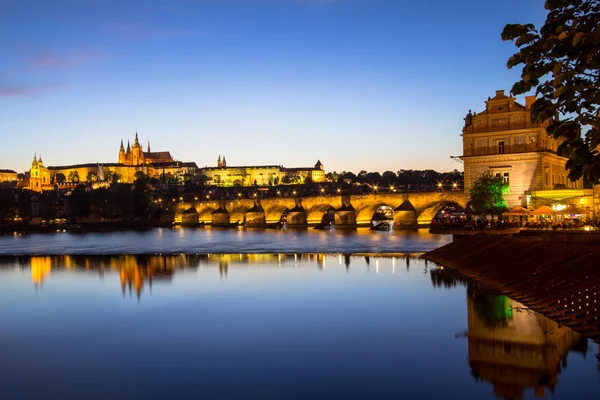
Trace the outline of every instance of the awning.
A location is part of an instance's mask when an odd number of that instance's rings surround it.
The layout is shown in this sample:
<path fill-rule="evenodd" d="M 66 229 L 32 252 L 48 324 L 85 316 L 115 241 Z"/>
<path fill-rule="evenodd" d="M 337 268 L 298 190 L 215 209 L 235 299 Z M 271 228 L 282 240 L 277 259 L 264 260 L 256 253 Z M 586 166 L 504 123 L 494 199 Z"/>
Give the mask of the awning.
<path fill-rule="evenodd" d="M 553 209 L 547 206 L 542 206 L 531 212 L 531 215 L 555 215 L 556 213 Z"/>
<path fill-rule="evenodd" d="M 559 215 L 575 215 L 584 214 L 584 212 L 576 206 L 572 204 L 570 205 L 566 205 L 568 206 L 564 209 L 556 213 Z"/>
<path fill-rule="evenodd" d="M 502 213 L 503 216 L 525 216 L 529 214 L 530 214 L 530 210 L 520 206 L 516 206 L 507 211 Z"/>

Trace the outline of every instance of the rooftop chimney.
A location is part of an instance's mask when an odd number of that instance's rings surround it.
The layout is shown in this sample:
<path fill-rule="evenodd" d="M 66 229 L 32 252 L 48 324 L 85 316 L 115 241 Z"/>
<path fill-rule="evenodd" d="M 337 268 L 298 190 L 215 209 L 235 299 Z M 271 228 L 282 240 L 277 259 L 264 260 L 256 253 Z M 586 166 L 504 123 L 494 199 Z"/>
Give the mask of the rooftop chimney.
<path fill-rule="evenodd" d="M 503 96 L 504 94 L 504 90 L 496 90 L 496 96 Z"/>

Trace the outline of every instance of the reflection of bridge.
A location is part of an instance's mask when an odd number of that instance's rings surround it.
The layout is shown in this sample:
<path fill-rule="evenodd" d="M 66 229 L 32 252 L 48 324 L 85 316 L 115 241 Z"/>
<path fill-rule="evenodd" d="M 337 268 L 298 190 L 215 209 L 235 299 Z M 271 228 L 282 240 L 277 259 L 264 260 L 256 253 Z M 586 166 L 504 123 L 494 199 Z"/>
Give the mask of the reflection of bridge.
<path fill-rule="evenodd" d="M 170 207 L 171 217 L 174 221 L 192 224 L 198 223 L 211 224 L 215 226 L 233 224 L 244 224 L 250 227 L 259 227 L 279 222 L 285 214 L 288 227 L 305 227 L 319 224 L 327 212 L 333 209 L 335 214 L 335 226 L 339 228 L 353 228 L 369 225 L 378 208 L 385 206 L 394 209 L 394 225 L 396 229 L 427 226 L 440 209 L 447 205 L 457 205 L 465 208 L 466 202 L 464 193 L 459 191 L 404 193 L 328 196 L 293 198 L 271 198 L 258 200 L 246 199 L 224 200 L 214 200 L 176 203 L 175 207 Z"/>

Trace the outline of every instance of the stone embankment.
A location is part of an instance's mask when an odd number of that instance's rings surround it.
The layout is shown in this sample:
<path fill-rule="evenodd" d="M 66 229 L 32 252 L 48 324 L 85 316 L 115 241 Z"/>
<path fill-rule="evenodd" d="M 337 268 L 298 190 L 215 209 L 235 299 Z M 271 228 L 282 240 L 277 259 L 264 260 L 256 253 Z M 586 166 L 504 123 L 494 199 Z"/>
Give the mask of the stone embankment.
<path fill-rule="evenodd" d="M 510 235 L 494 235 L 484 234 L 465 236 L 455 235 L 452 243 L 425 254 L 424 258 L 522 303 L 534 310 L 597 341 L 600 339 L 600 232 L 538 232 L 534 231 Z"/>

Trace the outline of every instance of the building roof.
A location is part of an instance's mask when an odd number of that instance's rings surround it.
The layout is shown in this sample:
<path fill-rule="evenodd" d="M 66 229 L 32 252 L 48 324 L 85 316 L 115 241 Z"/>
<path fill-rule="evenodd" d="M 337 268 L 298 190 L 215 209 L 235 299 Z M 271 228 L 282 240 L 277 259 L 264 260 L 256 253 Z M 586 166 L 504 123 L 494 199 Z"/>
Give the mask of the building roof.
<path fill-rule="evenodd" d="M 170 162 L 162 162 L 152 163 L 150 166 L 156 169 L 157 168 L 178 167 L 192 167 L 197 169 L 198 168 L 196 163 L 194 162 L 188 162 L 172 161 Z"/>
<path fill-rule="evenodd" d="M 12 173 L 16 174 L 18 173 L 13 170 L 5 169 L 0 169 L 0 173 L 9 173 L 13 174 Z"/>
<path fill-rule="evenodd" d="M 204 167 L 200 169 L 203 170 L 225 170 L 223 171 L 230 169 L 275 169 L 284 170 L 286 169 L 281 166 L 277 165 L 265 165 L 261 166 L 237 166 L 215 167 Z"/>
<path fill-rule="evenodd" d="M 86 168 L 92 168 L 96 167 L 96 168 L 101 166 L 112 167 L 123 166 L 123 164 L 115 163 L 87 163 L 85 164 L 78 164 L 62 166 L 48 166 L 47 169 L 50 170 L 61 170 L 65 169 Z"/>
<path fill-rule="evenodd" d="M 160 152 L 145 152 L 143 153 L 145 158 L 153 161 L 154 162 L 170 162 L 174 161 L 169 151 L 164 151 Z"/>

